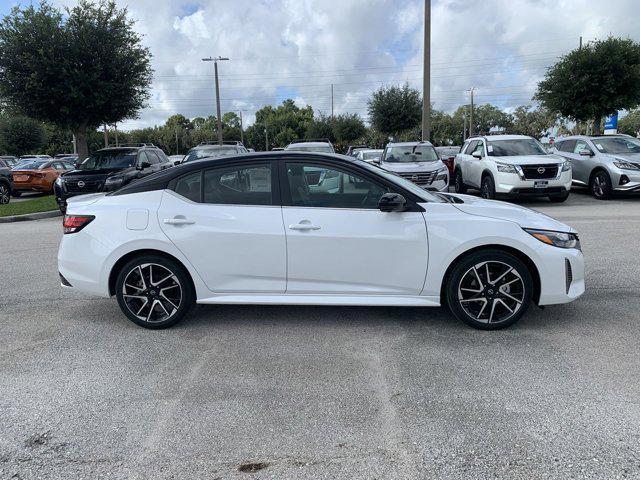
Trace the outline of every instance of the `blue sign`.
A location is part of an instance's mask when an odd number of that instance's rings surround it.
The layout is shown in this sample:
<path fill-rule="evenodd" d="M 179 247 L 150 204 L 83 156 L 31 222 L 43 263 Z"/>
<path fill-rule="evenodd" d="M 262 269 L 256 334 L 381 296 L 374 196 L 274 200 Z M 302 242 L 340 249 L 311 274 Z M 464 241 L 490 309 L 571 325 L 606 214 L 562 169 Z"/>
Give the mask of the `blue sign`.
<path fill-rule="evenodd" d="M 608 116 L 605 117 L 604 129 L 607 130 L 617 130 L 618 116 L 617 112 L 615 114 Z"/>

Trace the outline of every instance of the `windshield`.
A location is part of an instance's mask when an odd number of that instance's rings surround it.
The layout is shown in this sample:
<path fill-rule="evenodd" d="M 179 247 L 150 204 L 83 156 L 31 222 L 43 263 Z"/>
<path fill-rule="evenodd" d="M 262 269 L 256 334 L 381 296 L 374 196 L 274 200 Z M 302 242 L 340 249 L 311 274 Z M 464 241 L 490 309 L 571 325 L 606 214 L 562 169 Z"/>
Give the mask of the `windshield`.
<path fill-rule="evenodd" d="M 136 150 L 125 150 L 123 151 L 113 151 L 97 152 L 89 156 L 79 167 L 80 170 L 90 170 L 113 169 L 123 169 L 131 167 L 135 164 L 136 158 Z"/>
<path fill-rule="evenodd" d="M 640 141 L 633 138 L 617 137 L 611 137 L 609 138 L 598 138 L 593 140 L 594 144 L 599 151 L 609 154 L 629 154 L 640 153 Z"/>
<path fill-rule="evenodd" d="M 184 159 L 184 163 L 185 162 L 206 158 L 217 158 L 235 155 L 237 151 L 236 147 L 220 146 L 216 147 L 208 148 L 204 148 L 194 149 L 189 152 Z"/>
<path fill-rule="evenodd" d="M 427 191 L 410 181 L 388 171 L 376 165 L 360 160 L 355 160 L 354 163 L 364 167 L 392 182 L 399 185 L 419 197 L 428 202 L 442 203 L 446 203 L 442 198 L 438 197 Z"/>
<path fill-rule="evenodd" d="M 495 156 L 499 157 L 506 156 L 545 155 L 548 153 L 541 144 L 536 140 L 532 138 L 528 138 L 524 139 L 520 139 L 487 141 L 489 156 Z"/>
<path fill-rule="evenodd" d="M 297 151 L 312 152 L 331 153 L 335 153 L 330 145 L 326 144 L 327 145 L 290 145 L 285 148 L 286 151 Z"/>
<path fill-rule="evenodd" d="M 409 145 L 405 146 L 388 146 L 383 161 L 390 163 L 411 163 L 435 161 L 438 160 L 438 156 L 434 148 L 429 145 Z"/>
<path fill-rule="evenodd" d="M 381 155 L 382 151 L 377 151 L 375 152 L 365 152 L 362 154 L 363 158 L 363 159 L 367 160 L 379 158 Z"/>
<path fill-rule="evenodd" d="M 42 168 L 46 163 L 49 163 L 47 161 L 37 160 L 28 160 L 20 163 L 19 167 L 20 169 L 29 170 L 33 170 Z"/>

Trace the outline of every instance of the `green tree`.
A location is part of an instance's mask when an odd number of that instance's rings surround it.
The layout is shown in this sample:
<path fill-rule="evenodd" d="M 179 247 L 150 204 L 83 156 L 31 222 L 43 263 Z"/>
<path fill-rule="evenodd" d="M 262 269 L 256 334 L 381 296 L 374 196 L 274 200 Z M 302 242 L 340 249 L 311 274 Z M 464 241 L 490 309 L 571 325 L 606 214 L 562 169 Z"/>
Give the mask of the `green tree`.
<path fill-rule="evenodd" d="M 283 147 L 295 139 L 304 138 L 308 125 L 313 121 L 313 110 L 311 106 L 307 106 L 303 108 L 296 106 L 293 100 L 288 99 L 283 101 L 281 105 L 275 107 L 268 105 L 257 111 L 255 123 L 247 128 L 245 137 L 247 146 L 260 151 L 266 149 L 265 128 L 268 132 L 269 150 L 275 146 Z"/>
<path fill-rule="evenodd" d="M 0 94 L 9 105 L 35 119 L 50 122 L 75 133 L 80 157 L 84 158 L 88 154 L 87 133 L 103 123 L 111 124 L 136 116 L 149 97 L 148 91 L 152 78 L 149 50 L 141 44 L 141 36 L 133 30 L 133 22 L 127 18 L 127 9 L 117 9 L 114 1 L 101 0 L 97 2 L 81 0 L 76 6 L 66 10 L 65 14 L 43 1 L 38 8 L 30 5 L 22 9 L 16 6 L 0 23 Z"/>
<path fill-rule="evenodd" d="M 473 115 L 474 123 L 474 134 L 489 134 L 491 130 L 497 128 L 508 132 L 512 130 L 513 126 L 513 120 L 510 115 L 504 112 L 494 105 L 488 104 L 482 104 L 484 105 L 475 106 Z"/>
<path fill-rule="evenodd" d="M 345 144 L 352 142 L 364 135 L 365 131 L 365 126 L 363 121 L 358 114 L 342 114 L 334 116 L 332 119 L 333 134 L 337 142 Z"/>
<path fill-rule="evenodd" d="M 334 131 L 334 126 L 331 118 L 323 113 L 319 113 L 317 117 L 314 117 L 312 121 L 308 125 L 305 134 L 305 139 L 327 139 L 333 143 L 336 139 Z"/>
<path fill-rule="evenodd" d="M 600 133 L 601 121 L 604 116 L 623 109 L 631 109 L 640 105 L 640 44 L 628 39 L 611 38 L 601 41 L 591 42 L 580 49 L 574 50 L 565 56 L 548 71 L 544 79 L 539 84 L 535 98 L 550 110 L 577 121 L 594 120 L 594 133 Z"/>
<path fill-rule="evenodd" d="M 618 132 L 634 136 L 640 136 L 640 108 L 627 112 L 629 113 L 625 116 L 618 121 Z"/>
<path fill-rule="evenodd" d="M 30 153 L 39 153 L 39 149 L 45 144 L 45 131 L 43 125 L 39 122 L 30 118 L 20 115 L 13 115 L 3 118 L 0 122 L 0 150 L 7 154 L 18 156 Z"/>
<path fill-rule="evenodd" d="M 402 132 L 417 128 L 421 125 L 422 107 L 422 103 L 421 96 L 419 91 L 410 87 L 407 82 L 401 87 L 397 86 L 383 87 L 373 93 L 371 98 L 368 101 L 368 111 L 370 122 L 375 129 L 383 134 L 396 136 Z"/>
<path fill-rule="evenodd" d="M 534 108 L 530 105 L 524 105 L 516 108 L 512 115 L 513 121 L 513 133 L 531 136 L 535 138 L 539 138 L 545 135 L 547 131 L 555 125 L 558 120 L 558 115 L 543 107 Z"/>

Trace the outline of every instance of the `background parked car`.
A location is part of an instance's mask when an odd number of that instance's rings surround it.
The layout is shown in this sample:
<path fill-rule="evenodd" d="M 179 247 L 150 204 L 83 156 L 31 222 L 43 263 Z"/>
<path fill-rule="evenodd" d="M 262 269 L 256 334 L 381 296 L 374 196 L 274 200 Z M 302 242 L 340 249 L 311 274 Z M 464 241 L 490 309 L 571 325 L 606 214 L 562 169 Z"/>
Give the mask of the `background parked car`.
<path fill-rule="evenodd" d="M 7 165 L 4 160 L 0 159 L 0 205 L 9 204 L 13 188 L 13 184 L 11 172 L 10 168 Z"/>
<path fill-rule="evenodd" d="M 5 156 L 0 156 L 0 161 L 2 161 L 2 165 L 9 168 L 12 168 L 17 165 L 19 161 L 16 157 L 7 155 Z"/>
<path fill-rule="evenodd" d="M 173 166 L 175 166 L 181 163 L 185 157 L 185 155 L 169 155 L 168 158 L 170 162 Z"/>
<path fill-rule="evenodd" d="M 378 163 L 384 151 L 383 149 L 358 149 L 354 156 L 356 158 L 360 160 L 366 161 L 370 163 Z"/>
<path fill-rule="evenodd" d="M 454 179 L 454 164 L 455 156 L 460 152 L 461 146 L 443 146 L 439 147 L 434 147 L 439 156 L 442 162 L 446 165 L 449 170 L 450 179 Z"/>
<path fill-rule="evenodd" d="M 419 142 L 388 143 L 385 148 L 379 163 L 381 167 L 411 181 L 421 187 L 428 190 L 448 191 L 449 175 L 447 167 L 439 158 L 431 142 Z"/>
<path fill-rule="evenodd" d="M 483 198 L 492 199 L 498 196 L 506 197 L 527 196 L 546 196 L 553 202 L 563 202 L 568 198 L 571 186 L 571 164 L 561 157 L 549 154 L 535 138 L 523 135 L 495 135 L 484 137 L 472 137 L 465 142 L 460 153 L 455 158 L 455 171 L 454 184 L 457 193 L 465 193 L 468 187 L 480 189 Z"/>
<path fill-rule="evenodd" d="M 54 185 L 56 200 L 61 211 L 66 211 L 66 200 L 73 196 L 91 193 L 117 190 L 135 180 L 171 167 L 169 160 L 162 150 L 151 144 L 139 144 L 130 146 L 110 147 L 96 151 L 83 161 L 77 169 L 68 172 L 58 178 Z"/>
<path fill-rule="evenodd" d="M 185 163 L 205 158 L 220 158 L 234 155 L 243 154 L 248 152 L 244 145 L 240 142 L 225 142 L 221 145 L 217 142 L 205 142 L 191 149 L 184 157 L 182 163 Z"/>
<path fill-rule="evenodd" d="M 12 169 L 13 185 L 13 196 L 18 197 L 23 193 L 32 191 L 46 193 L 53 193 L 53 189 L 54 183 L 61 174 L 75 168 L 74 164 L 60 160 L 47 161 L 47 160 L 34 159 L 16 166 Z"/>
<path fill-rule="evenodd" d="M 351 156 L 356 156 L 357 152 L 363 150 L 367 150 L 371 148 L 365 145 L 350 145 L 347 150 L 346 155 Z"/>
<path fill-rule="evenodd" d="M 607 199 L 614 193 L 635 193 L 640 192 L 640 140 L 626 135 L 608 135 L 606 136 L 572 136 L 556 141 L 553 150 L 557 154 L 571 162 L 572 166 L 573 184 L 588 186 L 591 193 L 597 199 Z"/>
<path fill-rule="evenodd" d="M 328 139 L 319 139 L 313 140 L 311 139 L 307 140 L 302 139 L 298 140 L 295 140 L 285 147 L 284 151 L 304 151 L 308 152 L 331 153 L 335 153 L 333 146 Z"/>

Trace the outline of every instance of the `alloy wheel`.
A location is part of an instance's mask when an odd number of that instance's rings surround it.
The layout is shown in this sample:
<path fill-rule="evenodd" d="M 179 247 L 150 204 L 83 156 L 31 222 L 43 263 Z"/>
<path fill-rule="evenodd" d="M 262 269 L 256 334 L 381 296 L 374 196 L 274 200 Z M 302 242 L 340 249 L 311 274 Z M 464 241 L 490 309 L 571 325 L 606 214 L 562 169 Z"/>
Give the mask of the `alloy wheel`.
<path fill-rule="evenodd" d="M 605 195 L 606 185 L 606 181 L 601 174 L 597 174 L 594 179 L 592 189 L 595 196 L 600 197 L 604 196 Z"/>
<path fill-rule="evenodd" d="M 9 189 L 6 185 L 2 184 L 1 186 L 0 184 L 0 204 L 4 205 L 9 203 L 10 201 L 10 194 Z"/>
<path fill-rule="evenodd" d="M 523 306 L 525 295 L 525 285 L 521 276 L 516 269 L 506 263 L 495 261 L 485 261 L 477 264 L 468 269 L 462 276 L 458 286 L 458 302 L 465 313 L 478 322 L 490 324 L 502 323 L 513 317 Z"/>
<path fill-rule="evenodd" d="M 134 316 L 143 321 L 149 323 L 163 322 L 174 316 L 178 310 L 183 300 L 183 288 L 176 274 L 164 266 L 153 263 L 146 263 L 134 267 L 126 276 L 122 288 L 122 295 L 125 305 Z"/>

